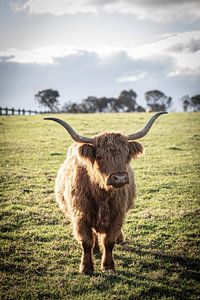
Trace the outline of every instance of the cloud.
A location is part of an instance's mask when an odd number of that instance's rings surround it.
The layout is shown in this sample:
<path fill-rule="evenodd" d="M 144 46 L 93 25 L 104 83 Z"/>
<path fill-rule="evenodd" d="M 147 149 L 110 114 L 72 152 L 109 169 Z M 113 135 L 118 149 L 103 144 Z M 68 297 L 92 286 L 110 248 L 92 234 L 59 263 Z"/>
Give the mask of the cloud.
<path fill-rule="evenodd" d="M 14 48 L 32 50 L 33 48 L 59 46 L 82 47 L 121 46 L 128 46 L 137 44 L 144 41 L 153 40 L 155 32 L 156 25 L 152 23 L 148 25 L 148 30 L 145 29 L 145 24 L 132 15 L 116 14 L 75 14 L 66 14 L 57 16 L 52 14 L 29 14 L 27 9 L 20 10 L 12 9 L 10 0 L 0 0 L 3 4 L 0 10 L 0 30 L 1 50 L 5 50 L 10 48 Z M 161 27 L 161 32 L 165 31 L 165 29 Z M 17 6 L 23 7 L 22 3 Z M 57 5 L 56 1 L 52 2 Z M 17 2 L 13 1 L 16 5 Z"/>
<path fill-rule="evenodd" d="M 168 74 L 169 77 L 184 76 L 200 76 L 200 67 L 196 68 L 177 68 L 173 71 L 169 73 Z"/>
<path fill-rule="evenodd" d="M 187 32 L 168 35 L 161 36 L 159 40 L 152 43 L 149 43 L 132 48 L 129 51 L 129 55 L 134 58 L 150 58 L 155 56 L 164 57 L 169 56 L 176 61 L 176 65 L 180 68 L 197 68 L 198 64 L 200 61 L 200 51 L 197 51 L 198 47 L 199 39 L 200 35 L 200 31 L 193 31 L 191 32 Z M 178 43 L 179 52 L 177 48 Z M 185 51 L 180 52 L 181 49 Z"/>
<path fill-rule="evenodd" d="M 117 81 L 122 83 L 127 82 L 135 82 L 144 78 L 147 74 L 146 70 L 145 72 L 143 72 L 139 74 L 130 76 L 126 76 L 118 78 Z"/>
<path fill-rule="evenodd" d="M 166 34 L 172 35 L 173 33 L 196 30 L 200 28 L 198 22 L 191 21 L 188 24 L 188 18 L 184 21 L 180 23 L 172 21 L 172 23 L 159 25 L 147 20 L 140 20 L 133 14 L 123 14 L 119 12 L 111 13 L 100 12 L 96 14 L 92 13 L 66 14 L 61 5 L 61 11 L 63 14 L 58 16 L 53 14 L 54 10 L 52 7 L 52 14 L 45 13 L 41 14 L 32 13 L 28 14 L 28 6 L 25 10 L 24 5 L 28 5 L 29 1 L 9 0 L 1 0 L 2 5 L 0 11 L 0 30 L 1 50 L 13 48 L 32 51 L 34 49 L 38 52 L 37 48 L 48 47 L 69 47 L 74 48 L 105 47 L 132 47 L 138 45 L 150 43 L 157 41 L 160 35 L 162 39 L 166 38 Z M 44 6 L 44 10 L 50 10 L 51 6 L 56 4 L 55 10 L 59 8 L 60 2 L 48 0 L 49 5 Z M 91 1 L 90 5 L 96 5 L 99 11 L 103 4 Z M 24 53 L 24 57 L 28 57 L 28 53 Z M 42 0 L 40 6 L 46 1 Z M 78 2 L 74 0 L 71 5 Z M 113 1 L 113 3 L 118 3 L 118 1 Z M 36 52 L 32 55 L 37 56 Z M 49 56 L 48 52 L 47 48 L 47 56 Z M 124 6 L 125 1 L 122 2 Z"/>
<path fill-rule="evenodd" d="M 117 97 L 123 89 L 134 89 L 138 95 L 138 101 L 140 105 L 144 105 L 144 92 L 153 89 L 160 89 L 166 94 L 176 99 L 185 94 L 194 94 L 199 92 L 199 84 L 200 76 L 198 72 L 192 76 L 185 70 L 184 74 L 180 73 L 173 74 L 178 68 L 175 60 L 168 55 L 136 58 L 131 57 L 128 52 L 119 49 L 112 55 L 100 55 L 96 52 L 82 49 L 75 49 L 77 50 L 66 55 L 61 50 L 62 56 L 53 58 L 53 63 L 45 63 L 47 64 L 28 62 L 15 62 L 13 57 L 6 60 L 0 60 L 0 76 L 1 106 L 6 106 L 19 108 L 35 109 L 34 95 L 40 90 L 48 88 L 57 89 L 61 95 L 60 100 L 61 106 L 68 101 L 79 101 L 90 95 L 98 96 Z"/>
<path fill-rule="evenodd" d="M 161 10 L 170 18 L 176 11 L 179 2 L 181 8 L 186 7 L 186 1 L 133 1 L 120 1 L 116 0 L 110 1 L 85 1 L 48 1 L 48 5 L 43 6 L 46 0 L 40 1 L 20 0 L 10 1 L 6 2 L 7 11 L 0 13 L 1 26 L 0 30 L 2 46 L 0 53 L 0 79 L 1 101 L 4 105 L 31 108 L 35 109 L 34 94 L 43 89 L 48 88 L 57 89 L 61 95 L 60 101 L 62 105 L 66 101 L 78 101 L 90 95 L 99 96 L 118 96 L 122 89 L 134 89 L 137 93 L 142 104 L 144 92 L 151 89 L 160 89 L 168 95 L 176 98 L 180 97 L 185 93 L 199 93 L 200 67 L 200 34 L 196 23 L 191 22 L 192 25 L 178 24 L 163 24 L 159 26 L 151 22 L 141 21 L 136 20 L 136 16 L 141 19 L 155 18 Z M 190 1 L 188 5 L 196 7 L 197 1 Z M 191 14 L 193 10 L 188 9 L 187 13 Z M 12 4 L 12 11 L 7 3 Z M 163 16 L 162 22 L 167 20 Z M 173 20 L 178 20 L 178 16 Z"/>
<path fill-rule="evenodd" d="M 0 54 L 2 58 L 13 61 L 11 62 L 26 63 L 49 64 L 54 64 L 56 58 L 59 57 L 67 56 L 73 53 L 77 53 L 75 52 L 77 51 L 71 48 L 55 46 L 50 46 L 52 47 L 38 47 L 31 50 L 23 50 L 15 48 L 12 48 L 6 51 L 0 51 Z M 5 54 L 6 52 L 6 55 L 2 55 Z"/>
<path fill-rule="evenodd" d="M 43 14 L 47 13 L 55 15 L 86 13 L 98 14 L 101 13 L 108 13 L 131 14 L 136 15 L 140 19 L 146 19 L 151 20 L 157 23 L 158 22 L 165 23 L 173 21 L 184 20 L 187 18 L 198 20 L 200 19 L 200 5 L 198 0 L 167 1 L 155 0 L 150 1 L 148 0 L 110 0 L 106 1 L 94 0 L 80 0 L 76 1 L 70 0 L 56 0 L 58 1 L 50 0 L 29 0 L 25 1 L 20 1 L 13 3 L 13 9 L 18 10 L 26 10 L 33 14 Z"/>
<path fill-rule="evenodd" d="M 29 99 L 31 104 L 31 108 L 35 108 L 34 98 L 34 94 L 40 90 L 47 88 L 58 89 L 61 95 L 61 103 L 65 101 L 78 101 L 90 95 L 101 96 L 117 96 L 122 89 L 135 89 L 137 93 L 142 95 L 146 91 L 152 89 L 160 89 L 170 96 L 179 98 L 185 93 L 199 93 L 200 67 L 200 51 L 197 51 L 200 31 L 172 34 L 166 34 L 153 43 L 147 43 L 143 45 L 132 47 L 113 47 L 109 46 L 95 47 L 78 47 L 68 46 L 40 47 L 29 50 L 10 49 L 7 51 L 0 51 L 0 87 L 2 96 L 0 101 L 4 101 L 6 105 L 16 99 L 20 107 L 24 107 L 23 99 Z M 183 52 L 177 51 L 177 44 L 182 46 L 178 48 Z"/>
<path fill-rule="evenodd" d="M 7 62 L 12 60 L 16 58 L 15 57 L 14 55 L 4 55 L 0 56 L 0 62 Z"/>
<path fill-rule="evenodd" d="M 12 6 L 15 11 L 25 10 L 32 14 L 43 14 L 47 13 L 59 16 L 66 14 L 87 13 L 97 13 L 96 7 L 97 6 L 92 3 L 88 3 L 91 1 L 81 0 L 76 1 L 70 0 L 56 0 L 58 1 L 50 0 L 42 0 L 44 1 L 36 0 L 26 0 L 23 4 L 19 2 L 17 3 L 12 3 Z"/>
<path fill-rule="evenodd" d="M 168 50 L 174 52 L 183 52 L 194 53 L 199 51 L 200 49 L 200 39 L 197 39 L 191 38 L 190 41 L 183 43 L 185 42 L 179 43 L 177 43 L 171 46 Z"/>
<path fill-rule="evenodd" d="M 99 59 L 98 64 L 105 64 L 109 66 L 115 58 L 117 58 L 124 53 L 123 60 L 128 57 L 132 60 L 144 60 L 147 62 L 153 60 L 158 56 L 159 61 L 164 60 L 169 57 L 176 62 L 176 66 L 183 68 L 197 68 L 200 60 L 200 31 L 189 32 L 161 35 L 157 41 L 150 43 L 146 43 L 138 46 L 130 47 L 104 46 L 83 47 L 67 46 L 60 46 L 38 47 L 28 50 L 23 50 L 12 48 L 6 51 L 0 51 L 0 56 L 8 56 L 10 60 L 17 62 L 24 63 L 54 64 L 58 58 L 66 57 L 72 54 L 76 55 L 80 55 L 80 53 L 95 53 Z M 128 76 L 133 76 L 129 74 Z"/>

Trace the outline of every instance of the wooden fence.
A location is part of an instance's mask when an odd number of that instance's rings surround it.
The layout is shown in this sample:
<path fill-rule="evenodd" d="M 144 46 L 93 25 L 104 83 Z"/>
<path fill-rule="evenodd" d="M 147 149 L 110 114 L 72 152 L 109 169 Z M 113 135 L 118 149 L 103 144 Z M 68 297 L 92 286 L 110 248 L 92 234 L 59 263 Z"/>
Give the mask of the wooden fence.
<path fill-rule="evenodd" d="M 40 114 L 51 113 L 46 111 L 44 112 L 40 111 L 36 111 L 35 109 L 35 111 L 22 109 L 16 109 L 12 108 L 10 109 L 6 107 L 7 108 L 4 108 L 0 107 L 0 115 L 27 115 L 27 114 L 29 115 L 34 114 L 32 115 Z"/>

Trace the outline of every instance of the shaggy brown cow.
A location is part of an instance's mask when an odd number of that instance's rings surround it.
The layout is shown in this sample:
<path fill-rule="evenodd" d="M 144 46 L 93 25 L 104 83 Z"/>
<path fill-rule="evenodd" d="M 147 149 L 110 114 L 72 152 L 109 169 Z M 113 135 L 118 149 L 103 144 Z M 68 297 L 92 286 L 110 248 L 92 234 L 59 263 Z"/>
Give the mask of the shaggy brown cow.
<path fill-rule="evenodd" d="M 92 138 L 86 138 L 78 135 L 68 124 L 61 120 L 56 118 L 44 118 L 47 120 L 52 120 L 62 125 L 76 142 L 69 148 L 65 162 L 60 169 L 56 180 L 55 191 L 56 201 L 63 212 L 65 216 L 69 217 L 73 225 L 73 232 L 75 237 L 82 247 L 82 255 L 80 269 L 81 273 L 91 274 L 93 271 L 93 262 L 92 257 L 94 246 L 101 242 L 103 249 L 103 253 L 101 261 L 101 269 L 115 271 L 115 267 L 112 253 L 115 243 L 123 240 L 122 227 L 126 213 L 133 206 L 136 193 L 133 170 L 130 167 L 130 160 L 142 154 L 143 148 L 141 144 L 135 141 L 147 134 L 147 133 L 157 117 L 167 112 L 158 112 L 148 122 L 143 129 L 138 132 L 128 136 L 123 135 L 119 133 L 108 132 L 100 134 Z"/>

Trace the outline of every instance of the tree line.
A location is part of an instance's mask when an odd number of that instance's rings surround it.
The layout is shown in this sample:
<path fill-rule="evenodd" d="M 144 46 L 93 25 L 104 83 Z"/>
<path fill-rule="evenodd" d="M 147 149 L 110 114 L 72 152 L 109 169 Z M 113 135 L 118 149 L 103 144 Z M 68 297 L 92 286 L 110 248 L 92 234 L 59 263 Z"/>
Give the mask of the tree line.
<path fill-rule="evenodd" d="M 101 97 L 89 96 L 85 99 L 84 99 L 79 103 L 69 101 L 59 108 L 60 105 L 58 99 L 60 93 L 56 90 L 51 89 L 47 89 L 38 92 L 35 96 L 36 101 L 42 106 L 48 109 L 52 112 L 80 113 L 86 113 L 109 112 L 145 112 L 147 109 L 137 103 L 137 94 L 133 89 L 127 90 L 123 90 L 117 98 L 111 97 Z M 155 112 L 160 111 L 167 111 L 171 106 L 173 101 L 171 97 L 166 95 L 162 91 L 158 90 L 153 90 L 145 92 L 144 96 L 146 103 L 148 112 L 149 111 Z M 184 95 L 181 99 L 184 111 L 200 111 L 200 95 L 195 95 L 191 97 L 188 95 Z"/>

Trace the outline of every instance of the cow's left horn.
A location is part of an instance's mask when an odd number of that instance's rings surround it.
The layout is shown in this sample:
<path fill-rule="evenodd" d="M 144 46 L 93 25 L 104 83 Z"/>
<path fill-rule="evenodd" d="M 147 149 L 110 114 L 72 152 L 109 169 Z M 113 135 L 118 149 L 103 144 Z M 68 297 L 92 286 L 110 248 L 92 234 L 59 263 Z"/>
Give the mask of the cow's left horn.
<path fill-rule="evenodd" d="M 167 114 L 169 112 L 166 112 L 162 111 L 164 112 L 159 112 L 153 115 L 149 121 L 148 121 L 144 127 L 144 128 L 137 132 L 130 135 L 128 135 L 128 140 L 134 140 L 139 139 L 143 137 L 147 134 L 154 122 L 159 116 L 163 114 Z"/>
<path fill-rule="evenodd" d="M 69 133 L 73 140 L 79 143 L 83 143 L 92 144 L 94 143 L 94 139 L 92 138 L 88 138 L 78 135 L 70 125 L 62 120 L 61 120 L 57 118 L 47 117 L 48 118 L 44 118 L 44 120 L 51 120 L 56 122 L 62 125 L 67 131 Z"/>

